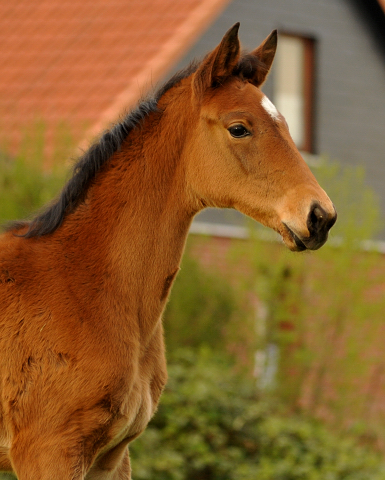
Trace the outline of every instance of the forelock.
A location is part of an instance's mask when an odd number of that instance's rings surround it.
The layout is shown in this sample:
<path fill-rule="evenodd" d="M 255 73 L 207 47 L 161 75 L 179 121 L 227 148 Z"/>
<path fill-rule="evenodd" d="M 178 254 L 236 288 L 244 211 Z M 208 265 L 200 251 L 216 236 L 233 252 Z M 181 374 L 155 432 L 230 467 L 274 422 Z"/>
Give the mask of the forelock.
<path fill-rule="evenodd" d="M 256 75 L 257 71 L 261 72 L 262 71 L 268 71 L 267 66 L 256 56 L 250 53 L 246 53 L 241 56 L 237 66 L 234 71 L 234 75 L 238 76 L 245 80 L 252 80 Z"/>

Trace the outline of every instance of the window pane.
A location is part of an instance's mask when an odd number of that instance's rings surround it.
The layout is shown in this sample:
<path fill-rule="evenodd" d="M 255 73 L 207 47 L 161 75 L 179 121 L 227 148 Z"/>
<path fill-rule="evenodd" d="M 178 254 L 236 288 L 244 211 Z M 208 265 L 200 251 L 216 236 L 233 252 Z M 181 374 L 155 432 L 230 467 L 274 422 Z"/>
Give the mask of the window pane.
<path fill-rule="evenodd" d="M 304 78 L 305 46 L 303 39 L 296 37 L 281 35 L 279 39 L 279 47 L 277 50 L 277 55 L 275 69 L 275 93 L 274 98 L 276 106 L 285 118 L 289 126 L 290 132 L 295 143 L 300 148 L 305 144 L 305 117 Z"/>

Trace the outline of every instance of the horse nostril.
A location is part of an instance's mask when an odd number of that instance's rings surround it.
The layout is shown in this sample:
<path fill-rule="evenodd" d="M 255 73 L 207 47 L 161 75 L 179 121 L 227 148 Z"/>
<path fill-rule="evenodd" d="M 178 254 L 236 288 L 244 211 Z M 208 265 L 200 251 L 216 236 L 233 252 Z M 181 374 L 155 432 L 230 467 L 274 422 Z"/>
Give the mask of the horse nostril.
<path fill-rule="evenodd" d="M 309 214 L 307 222 L 308 229 L 311 234 L 317 233 L 321 230 L 327 225 L 328 221 L 328 216 L 326 212 L 322 208 L 322 207 L 317 204 L 314 204 Z M 330 227 L 326 229 L 328 230 L 330 228 Z"/>

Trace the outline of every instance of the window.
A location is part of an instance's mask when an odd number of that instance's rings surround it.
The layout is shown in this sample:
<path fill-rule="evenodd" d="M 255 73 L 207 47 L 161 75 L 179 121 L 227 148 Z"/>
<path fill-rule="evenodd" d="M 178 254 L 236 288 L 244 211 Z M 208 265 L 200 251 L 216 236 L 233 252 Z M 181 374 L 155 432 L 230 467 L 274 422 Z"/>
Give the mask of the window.
<path fill-rule="evenodd" d="M 281 34 L 279 37 L 279 45 L 275 62 L 274 89 L 274 99 L 276 106 L 286 119 L 293 139 L 299 149 L 309 152 L 313 152 L 313 125 L 314 107 L 313 103 L 314 89 L 314 41 L 308 38 L 291 35 Z"/>

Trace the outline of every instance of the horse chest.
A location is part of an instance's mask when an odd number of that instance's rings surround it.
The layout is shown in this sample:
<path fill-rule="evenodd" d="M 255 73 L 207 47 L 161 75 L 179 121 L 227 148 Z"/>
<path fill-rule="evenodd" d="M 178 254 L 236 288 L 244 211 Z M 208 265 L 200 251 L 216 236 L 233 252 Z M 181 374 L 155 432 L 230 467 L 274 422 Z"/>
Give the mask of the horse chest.
<path fill-rule="evenodd" d="M 131 396 L 126 403 L 122 406 L 121 411 L 123 415 L 122 419 L 117 421 L 113 428 L 112 428 L 115 439 L 134 438 L 145 429 L 155 410 L 157 404 L 157 400 L 153 398 L 149 388 L 145 388 L 140 392 Z"/>
<path fill-rule="evenodd" d="M 143 375 L 133 386 L 129 395 L 126 396 L 120 405 L 119 414 L 111 425 L 107 436 L 112 440 L 98 453 L 101 457 L 107 452 L 123 442 L 128 443 L 133 440 L 144 431 L 148 423 L 151 419 L 157 407 L 161 393 L 165 384 L 167 374 L 165 368 L 158 371 L 162 373 L 147 378 Z"/>

